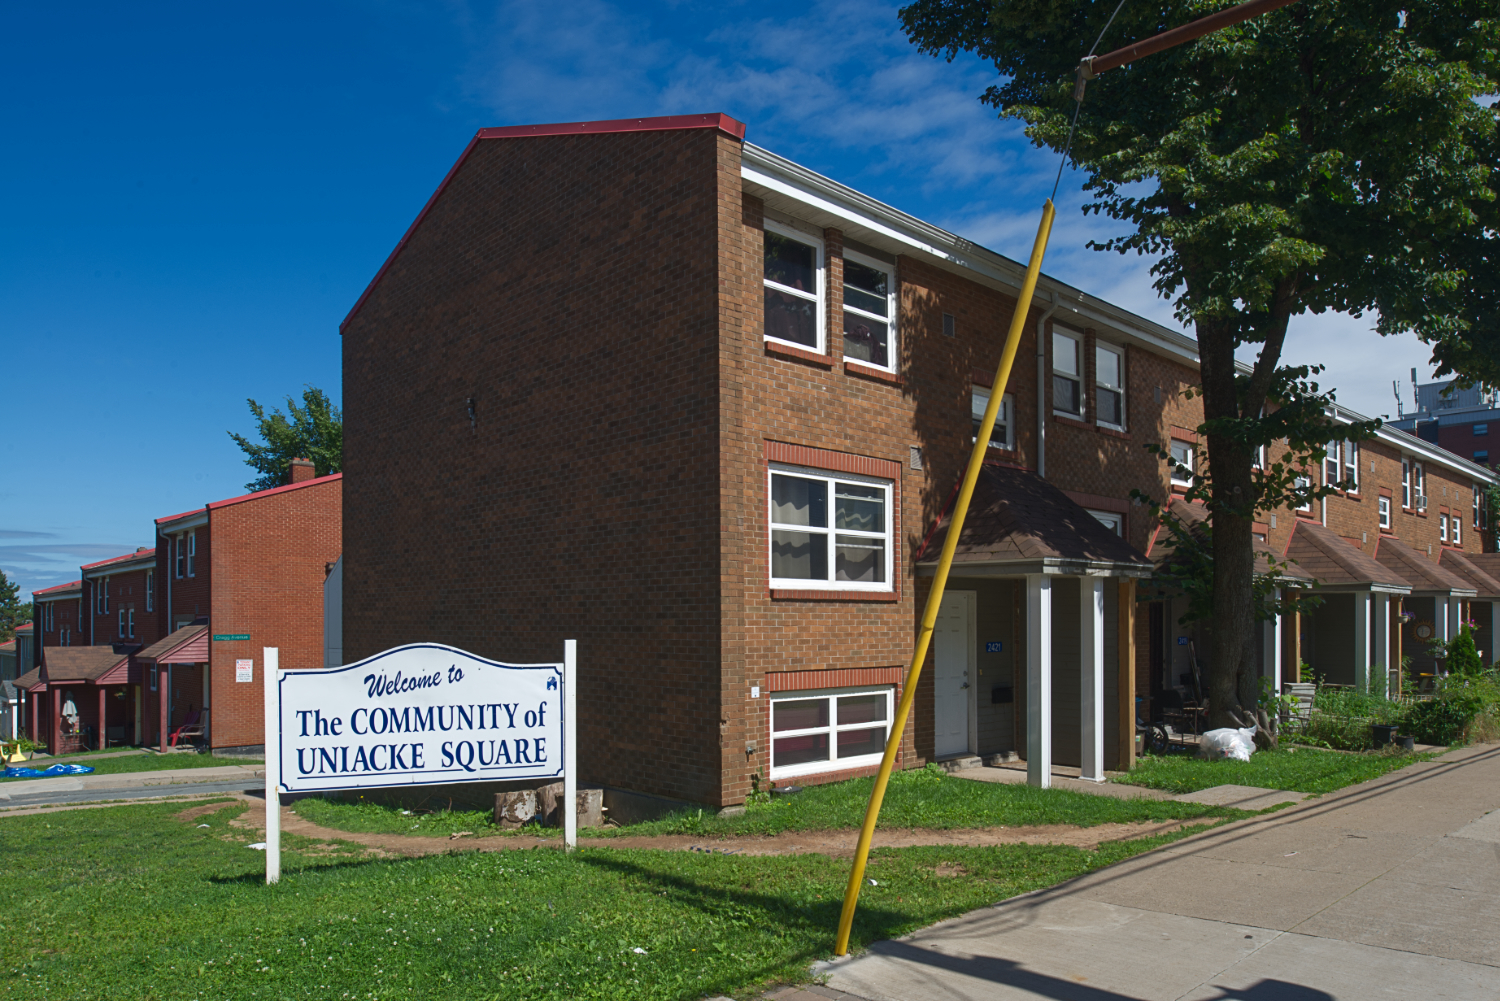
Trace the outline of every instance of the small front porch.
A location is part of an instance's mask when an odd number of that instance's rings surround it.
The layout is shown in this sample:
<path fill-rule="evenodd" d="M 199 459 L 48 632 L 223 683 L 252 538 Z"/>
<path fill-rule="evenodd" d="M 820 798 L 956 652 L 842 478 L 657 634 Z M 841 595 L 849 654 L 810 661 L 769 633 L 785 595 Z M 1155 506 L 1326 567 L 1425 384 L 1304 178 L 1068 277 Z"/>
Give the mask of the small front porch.
<path fill-rule="evenodd" d="M 1105 770 L 1128 770 L 1134 762 L 1134 595 L 1136 579 L 1150 574 L 1149 563 L 1095 516 L 1032 472 L 986 465 L 960 538 L 936 625 L 915 723 L 919 751 L 939 761 L 966 756 L 1017 756 L 1026 761 L 1030 785 L 1050 787 L 1055 763 L 1075 767 L 1087 781 L 1103 781 Z M 934 573 L 947 529 L 942 525 L 917 560 L 919 587 Z"/>
<path fill-rule="evenodd" d="M 144 724 L 149 743 L 164 753 L 177 748 L 212 743 L 209 728 L 209 626 L 201 623 L 181 627 L 167 637 L 137 654 L 144 688 Z"/>

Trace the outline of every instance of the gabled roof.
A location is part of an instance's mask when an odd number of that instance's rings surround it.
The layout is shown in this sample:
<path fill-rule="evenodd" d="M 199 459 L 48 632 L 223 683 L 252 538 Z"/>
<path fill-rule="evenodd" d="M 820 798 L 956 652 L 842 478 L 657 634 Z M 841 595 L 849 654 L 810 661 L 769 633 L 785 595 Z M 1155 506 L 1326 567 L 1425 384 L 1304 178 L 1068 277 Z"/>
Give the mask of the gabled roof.
<path fill-rule="evenodd" d="M 81 592 L 81 580 L 75 581 L 32 592 L 34 598 L 45 596 L 64 596 L 66 592 L 76 590 Z"/>
<path fill-rule="evenodd" d="M 1478 597 L 1488 599 L 1500 599 L 1500 581 L 1473 561 L 1472 555 L 1445 548 L 1440 551 L 1440 565 L 1464 580 L 1475 589 Z"/>
<path fill-rule="evenodd" d="M 82 566 L 80 569 L 84 571 L 94 570 L 117 564 L 149 560 L 154 561 L 155 555 L 155 548 L 140 547 L 134 552 L 115 557 Z"/>
<path fill-rule="evenodd" d="M 49 685 L 72 683 L 107 683 L 104 679 L 118 668 L 128 666 L 130 654 L 116 652 L 112 646 L 104 645 L 89 646 L 47 647 L 43 650 L 43 672 Z"/>
<path fill-rule="evenodd" d="M 1051 483 L 1031 471 L 987 463 L 982 468 L 955 553 L 954 574 L 981 565 L 1014 567 L 1014 572 L 1038 572 L 1044 566 L 1067 570 L 1104 569 L 1140 576 L 1150 571 L 1150 561 Z M 951 523 L 948 512 L 919 555 L 918 567 L 934 567 Z"/>
<path fill-rule="evenodd" d="M 1500 581 L 1500 553 L 1471 553 L 1467 552 L 1463 554 L 1465 560 L 1497 581 Z"/>
<path fill-rule="evenodd" d="M 208 624 L 183 626 L 161 640 L 142 650 L 136 656 L 138 660 L 159 663 L 199 663 L 208 661 Z"/>
<path fill-rule="evenodd" d="M 1472 598 L 1476 590 L 1469 582 L 1393 537 L 1383 537 L 1377 543 L 1376 558 L 1380 563 L 1394 571 L 1407 581 L 1415 593 L 1438 593 Z"/>
<path fill-rule="evenodd" d="M 1209 511 L 1203 505 L 1186 502 L 1180 498 L 1175 498 L 1169 507 L 1169 512 L 1179 518 L 1192 534 L 1200 538 L 1210 525 Z M 1153 542 L 1149 553 L 1157 568 L 1165 567 L 1172 562 L 1175 547 L 1170 534 L 1163 530 Z M 1283 563 L 1282 557 L 1266 543 L 1253 538 L 1252 545 L 1256 573 L 1271 573 L 1271 562 Z M 1315 579 L 1313 574 L 1288 560 L 1276 570 L 1276 577 L 1292 585 L 1309 584 Z"/>
<path fill-rule="evenodd" d="M 160 529 L 173 522 L 229 506 L 282 494 L 291 491 L 325 484 L 342 479 L 342 472 L 260 491 L 256 491 L 219 501 L 211 502 L 203 507 L 156 519 L 155 523 Z"/>
<path fill-rule="evenodd" d="M 41 668 L 33 668 L 15 680 L 16 687 L 32 692 L 45 690 L 47 683 L 41 678 Z"/>
<path fill-rule="evenodd" d="M 354 318 L 413 236 L 479 142 L 485 140 L 530 138 L 573 135 L 708 129 L 719 130 L 742 141 L 746 133 L 746 125 L 724 114 L 715 113 L 603 121 L 516 126 L 480 129 L 465 148 L 340 325 L 341 332 Z"/>
<path fill-rule="evenodd" d="M 15 653 L 17 644 L 15 639 L 13 638 L 0 643 L 0 653 Z"/>
<path fill-rule="evenodd" d="M 30 633 L 34 632 L 34 623 L 28 622 L 16 627 L 15 631 L 17 634 L 24 633 Z"/>
<path fill-rule="evenodd" d="M 1326 586 L 1373 585 L 1379 590 L 1405 593 L 1411 588 L 1405 579 L 1323 525 L 1298 519 L 1295 525 L 1286 552 L 1287 558 L 1296 560 L 1301 569 L 1311 574 Z"/>

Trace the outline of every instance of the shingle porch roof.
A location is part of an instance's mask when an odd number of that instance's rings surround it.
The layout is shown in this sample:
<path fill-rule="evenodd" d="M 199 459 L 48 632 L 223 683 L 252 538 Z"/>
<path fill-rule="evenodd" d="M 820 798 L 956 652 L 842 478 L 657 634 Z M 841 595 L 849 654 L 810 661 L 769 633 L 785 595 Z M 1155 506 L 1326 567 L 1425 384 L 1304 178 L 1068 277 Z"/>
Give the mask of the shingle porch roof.
<path fill-rule="evenodd" d="M 1404 578 L 1323 525 L 1298 519 L 1285 552 L 1287 557 L 1295 560 L 1302 570 L 1311 574 L 1326 586 L 1375 585 L 1379 590 L 1406 592 L 1411 588 Z"/>
<path fill-rule="evenodd" d="M 199 663 L 208 661 L 208 624 L 183 626 L 161 640 L 142 650 L 136 655 L 137 660 L 158 663 Z"/>
<path fill-rule="evenodd" d="M 1057 488 L 1031 471 L 988 463 L 983 465 L 955 553 L 953 574 L 984 566 L 1015 568 L 1014 572 L 1043 572 L 1043 566 L 1062 572 L 1096 569 L 1143 577 L 1151 571 L 1150 561 Z M 942 522 L 924 547 L 917 564 L 919 568 L 934 568 L 951 522 L 946 511 Z"/>
<path fill-rule="evenodd" d="M 1200 504 L 1191 504 L 1177 497 L 1170 506 L 1169 511 L 1183 522 L 1196 537 L 1210 526 L 1209 512 Z M 1266 543 L 1254 538 L 1252 544 L 1256 573 L 1270 573 L 1272 560 L 1280 562 L 1282 557 Z M 1170 563 L 1175 549 L 1168 533 L 1163 532 L 1153 543 L 1149 554 L 1158 570 Z M 1276 576 L 1292 585 L 1311 584 L 1315 579 L 1313 574 L 1293 562 L 1287 561 L 1286 565 L 1276 570 Z"/>
<path fill-rule="evenodd" d="M 130 659 L 129 653 L 117 653 L 111 645 L 46 647 L 43 652 L 44 663 L 42 669 L 49 685 L 73 683 L 108 684 L 126 682 L 124 675 Z M 110 676 L 117 674 L 123 676 L 116 678 Z"/>
<path fill-rule="evenodd" d="M 1407 581 L 1416 593 L 1440 593 L 1466 597 L 1473 596 L 1475 589 L 1469 582 L 1393 537 L 1382 537 L 1377 544 L 1375 558 L 1383 565 L 1394 571 Z"/>

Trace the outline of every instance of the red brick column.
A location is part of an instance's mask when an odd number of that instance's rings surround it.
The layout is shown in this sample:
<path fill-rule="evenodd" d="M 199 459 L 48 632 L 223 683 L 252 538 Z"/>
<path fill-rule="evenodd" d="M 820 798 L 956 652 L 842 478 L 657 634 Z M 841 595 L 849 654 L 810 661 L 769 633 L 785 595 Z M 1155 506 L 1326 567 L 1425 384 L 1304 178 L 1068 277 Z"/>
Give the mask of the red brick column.
<path fill-rule="evenodd" d="M 54 757 L 60 753 L 61 737 L 61 707 L 62 703 L 61 692 L 48 690 L 51 697 L 52 721 L 51 727 L 52 736 L 49 742 L 49 750 Z"/>
<path fill-rule="evenodd" d="M 107 715 L 107 699 L 108 691 L 106 687 L 101 685 L 98 689 L 98 702 L 99 712 L 96 727 L 96 742 L 98 750 L 103 750 L 107 745 L 106 725 Z"/>

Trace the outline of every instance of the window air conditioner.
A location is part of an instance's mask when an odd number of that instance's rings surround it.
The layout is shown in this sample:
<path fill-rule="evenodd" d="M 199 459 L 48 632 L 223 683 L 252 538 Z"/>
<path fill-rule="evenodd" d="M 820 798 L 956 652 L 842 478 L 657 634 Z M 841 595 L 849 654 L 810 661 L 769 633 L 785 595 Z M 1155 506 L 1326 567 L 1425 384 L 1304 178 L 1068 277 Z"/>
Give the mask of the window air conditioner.
<path fill-rule="evenodd" d="M 1425 511 L 1428 505 L 1426 495 L 1418 495 L 1416 498 L 1417 511 Z"/>

